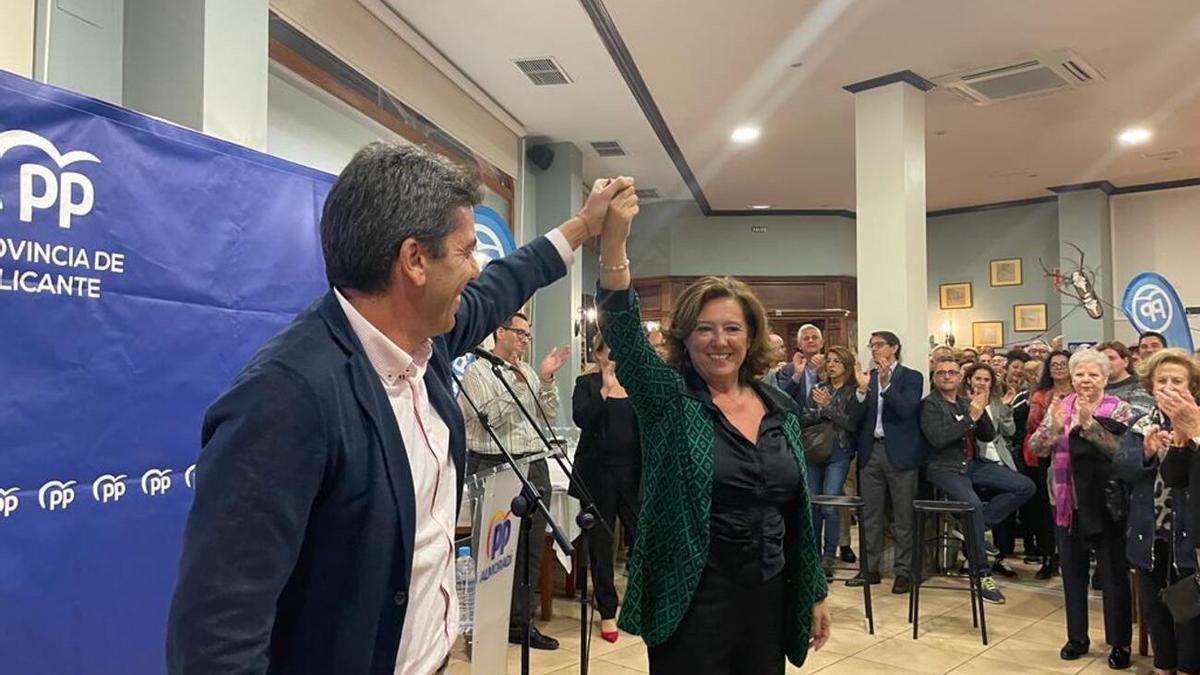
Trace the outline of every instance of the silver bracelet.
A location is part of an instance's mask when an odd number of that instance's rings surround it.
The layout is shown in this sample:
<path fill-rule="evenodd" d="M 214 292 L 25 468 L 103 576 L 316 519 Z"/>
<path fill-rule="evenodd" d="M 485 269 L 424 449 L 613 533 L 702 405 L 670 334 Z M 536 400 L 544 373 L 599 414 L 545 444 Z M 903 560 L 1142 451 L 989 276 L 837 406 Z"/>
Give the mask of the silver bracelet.
<path fill-rule="evenodd" d="M 614 265 L 606 265 L 601 258 L 599 261 L 599 267 L 602 272 L 619 272 L 627 270 L 629 267 L 629 260 L 627 257 L 621 264 L 613 266 Z"/>

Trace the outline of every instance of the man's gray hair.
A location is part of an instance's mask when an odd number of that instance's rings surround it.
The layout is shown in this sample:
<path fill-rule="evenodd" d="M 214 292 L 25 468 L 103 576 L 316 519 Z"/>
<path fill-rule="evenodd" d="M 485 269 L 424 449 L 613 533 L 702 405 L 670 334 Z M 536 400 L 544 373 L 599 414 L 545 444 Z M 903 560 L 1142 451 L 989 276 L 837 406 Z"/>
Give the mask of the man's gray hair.
<path fill-rule="evenodd" d="M 817 332 L 818 336 L 823 338 L 823 334 L 820 328 L 815 325 L 810 323 L 806 323 L 799 327 L 797 331 L 797 336 L 799 336 L 803 331 L 808 330 L 813 330 Z"/>
<path fill-rule="evenodd" d="M 340 174 L 326 198 L 320 228 L 327 279 L 331 285 L 371 293 L 383 292 L 388 287 L 392 268 L 404 240 L 415 237 L 436 259 L 446 255 L 445 238 L 454 228 L 453 212 L 460 207 L 471 208 L 482 200 L 479 178 L 438 155 L 417 146 L 400 143 L 372 142 L 357 152 Z"/>

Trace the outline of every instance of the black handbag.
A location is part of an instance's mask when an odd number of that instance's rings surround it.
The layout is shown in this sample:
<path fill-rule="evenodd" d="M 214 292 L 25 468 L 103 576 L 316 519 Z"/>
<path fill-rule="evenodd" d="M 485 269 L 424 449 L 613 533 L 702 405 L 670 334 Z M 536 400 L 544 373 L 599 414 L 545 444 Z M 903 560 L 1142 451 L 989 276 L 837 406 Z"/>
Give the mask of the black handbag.
<path fill-rule="evenodd" d="M 1182 623 L 1200 616 L 1200 582 L 1194 573 L 1161 590 L 1159 596 L 1161 600 L 1167 607 L 1176 623 Z"/>
<path fill-rule="evenodd" d="M 832 457 L 834 429 L 832 424 L 828 422 L 822 422 L 817 424 L 802 428 L 801 433 L 804 452 L 806 461 L 812 464 L 823 464 Z"/>
<path fill-rule="evenodd" d="M 1120 479 L 1111 479 L 1104 486 L 1104 498 L 1106 509 L 1111 519 L 1116 522 L 1122 522 L 1126 520 L 1129 512 L 1130 496 L 1128 488 Z"/>
<path fill-rule="evenodd" d="M 1176 623 L 1182 623 L 1200 616 L 1200 580 L 1194 572 L 1159 591 L 1159 598 L 1167 607 Z M 1177 570 L 1175 551 L 1175 544 L 1173 540 L 1170 547 L 1171 568 Z M 1172 539 L 1176 536 L 1172 528 Z"/>

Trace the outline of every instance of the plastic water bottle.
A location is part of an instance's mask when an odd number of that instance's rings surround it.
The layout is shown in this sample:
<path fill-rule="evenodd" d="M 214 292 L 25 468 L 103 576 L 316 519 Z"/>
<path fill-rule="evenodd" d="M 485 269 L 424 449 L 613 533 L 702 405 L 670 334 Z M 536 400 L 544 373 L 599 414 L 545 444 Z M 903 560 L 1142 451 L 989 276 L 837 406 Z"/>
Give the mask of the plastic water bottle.
<path fill-rule="evenodd" d="M 456 573 L 456 587 L 459 605 L 460 632 L 470 634 L 473 625 L 474 607 L 475 573 L 474 559 L 471 557 L 470 546 L 459 546 L 455 565 Z"/>

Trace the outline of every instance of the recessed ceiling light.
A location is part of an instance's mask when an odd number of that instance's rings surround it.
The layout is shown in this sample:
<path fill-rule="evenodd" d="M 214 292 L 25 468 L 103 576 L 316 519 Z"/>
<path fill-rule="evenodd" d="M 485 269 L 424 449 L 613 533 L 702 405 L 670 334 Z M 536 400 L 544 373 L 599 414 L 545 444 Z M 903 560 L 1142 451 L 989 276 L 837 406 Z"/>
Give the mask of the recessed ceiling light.
<path fill-rule="evenodd" d="M 1130 128 L 1125 130 L 1118 136 L 1118 140 L 1125 145 L 1135 145 L 1143 143 L 1149 140 L 1153 134 L 1145 128 L 1135 127 L 1137 128 Z"/>
<path fill-rule="evenodd" d="M 760 130 L 756 127 L 744 126 L 735 129 L 730 136 L 732 140 L 739 143 L 748 143 L 757 139 L 760 135 Z"/>
<path fill-rule="evenodd" d="M 754 204 L 749 207 L 754 210 L 768 210 L 773 207 L 769 204 Z"/>

